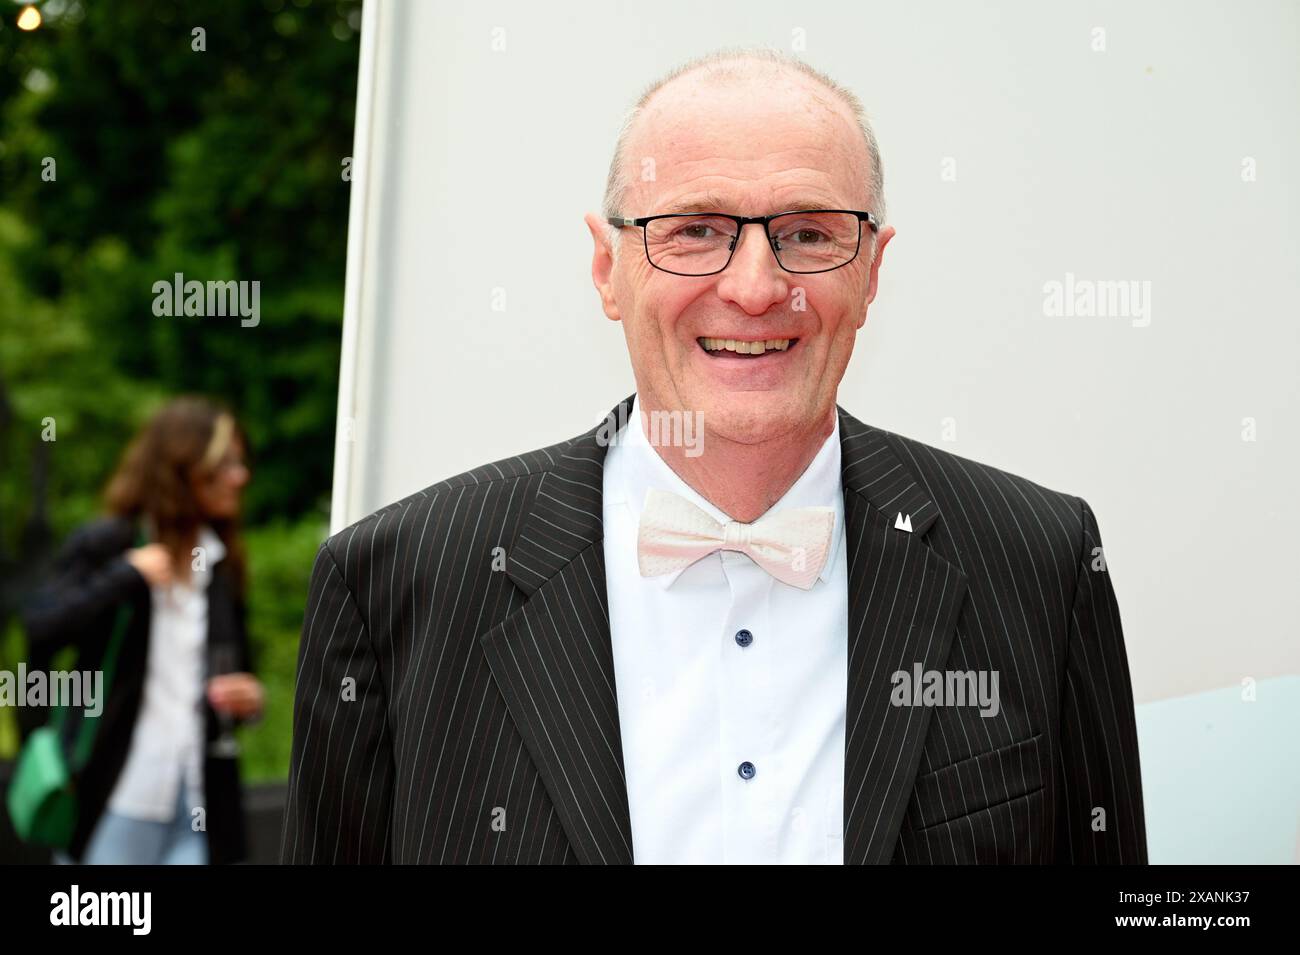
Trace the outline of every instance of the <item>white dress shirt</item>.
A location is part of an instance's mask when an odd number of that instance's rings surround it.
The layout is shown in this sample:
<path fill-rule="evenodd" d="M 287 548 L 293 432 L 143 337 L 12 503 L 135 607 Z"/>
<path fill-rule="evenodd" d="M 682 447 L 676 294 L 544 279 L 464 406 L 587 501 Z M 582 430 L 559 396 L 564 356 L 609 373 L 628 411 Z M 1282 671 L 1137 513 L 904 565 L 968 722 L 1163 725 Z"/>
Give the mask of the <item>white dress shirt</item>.
<path fill-rule="evenodd" d="M 198 545 L 204 549 L 203 569 L 191 571 L 191 579 L 185 583 L 175 581 L 168 587 L 151 587 L 151 614 L 146 679 L 127 759 L 107 805 L 115 813 L 137 819 L 165 822 L 174 819 L 181 784 L 186 786 L 189 807 L 204 805 L 202 766 L 205 753 L 204 697 L 207 672 L 208 590 L 213 567 L 225 554 L 225 546 L 211 528 L 204 524 L 199 530 Z"/>
<path fill-rule="evenodd" d="M 838 423 L 806 470 L 771 511 L 828 504 L 836 509 L 831 550 L 818 580 L 808 592 L 777 581 L 744 554 L 719 550 L 674 574 L 643 579 L 637 567 L 637 527 L 647 490 L 657 488 L 679 494 L 722 522 L 731 519 L 680 479 L 650 444 L 634 399 L 631 416 L 607 451 L 603 479 L 604 550 L 617 698 L 636 863 L 842 863 L 847 644 L 847 564 Z M 742 778 L 741 764 L 753 766 L 751 778 Z"/>

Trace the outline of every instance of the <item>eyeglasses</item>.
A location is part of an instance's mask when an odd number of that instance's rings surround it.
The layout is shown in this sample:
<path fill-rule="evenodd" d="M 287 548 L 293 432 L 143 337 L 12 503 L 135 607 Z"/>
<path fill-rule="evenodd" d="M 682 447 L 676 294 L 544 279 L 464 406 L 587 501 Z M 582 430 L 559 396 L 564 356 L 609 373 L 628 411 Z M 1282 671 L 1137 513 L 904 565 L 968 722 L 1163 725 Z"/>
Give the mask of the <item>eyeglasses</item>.
<path fill-rule="evenodd" d="M 687 276 L 704 276 L 724 271 L 733 256 L 742 227 L 748 224 L 761 224 L 779 265 L 787 272 L 806 274 L 830 271 L 847 265 L 857 257 L 861 242 L 861 224 L 865 221 L 874 235 L 880 229 L 876 218 L 871 212 L 848 210 L 799 210 L 758 217 L 743 217 L 718 213 L 677 213 L 635 218 L 607 217 L 609 223 L 618 227 L 642 227 L 646 255 L 652 267 L 673 274 Z"/>
<path fill-rule="evenodd" d="M 216 483 L 225 473 L 240 470 L 247 470 L 251 475 L 251 467 L 242 455 L 228 454 L 214 464 L 206 468 L 199 468 L 194 471 L 199 480 L 209 483 Z"/>

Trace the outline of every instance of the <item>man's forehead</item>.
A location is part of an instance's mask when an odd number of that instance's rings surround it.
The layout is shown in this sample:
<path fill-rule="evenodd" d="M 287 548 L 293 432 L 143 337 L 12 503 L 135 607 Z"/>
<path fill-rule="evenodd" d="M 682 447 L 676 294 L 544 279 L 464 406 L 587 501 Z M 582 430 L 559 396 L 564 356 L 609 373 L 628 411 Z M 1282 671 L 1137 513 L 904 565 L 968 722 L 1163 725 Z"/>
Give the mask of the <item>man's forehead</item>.
<path fill-rule="evenodd" d="M 847 111 L 827 100 L 829 93 L 795 81 L 769 88 L 769 95 L 758 95 L 753 83 L 732 82 L 691 88 L 679 80 L 658 92 L 645 109 L 629 142 L 625 172 L 640 203 L 655 203 L 655 212 L 682 211 L 710 208 L 754 215 L 768 210 L 751 211 L 740 206 L 763 206 L 776 201 L 784 208 L 854 208 L 866 198 L 869 160 L 861 132 Z"/>
<path fill-rule="evenodd" d="M 806 149 L 772 148 L 765 153 L 750 147 L 744 156 L 721 149 L 701 152 L 684 143 L 668 144 L 651 157 L 630 156 L 631 194 L 638 206 L 645 206 L 647 211 L 636 214 L 721 211 L 744 215 L 762 215 L 781 210 L 862 208 L 869 195 L 867 164 L 841 150 L 832 150 L 814 144 Z"/>

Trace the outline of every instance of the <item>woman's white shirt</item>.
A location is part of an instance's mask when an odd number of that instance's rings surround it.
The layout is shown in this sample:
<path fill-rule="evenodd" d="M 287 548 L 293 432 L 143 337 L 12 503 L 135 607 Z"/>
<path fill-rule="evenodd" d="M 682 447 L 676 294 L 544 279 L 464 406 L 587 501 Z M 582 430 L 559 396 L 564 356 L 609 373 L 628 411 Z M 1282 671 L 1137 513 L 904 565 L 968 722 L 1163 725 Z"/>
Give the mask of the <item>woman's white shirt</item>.
<path fill-rule="evenodd" d="M 208 625 L 208 590 L 214 565 L 225 556 L 225 547 L 209 525 L 199 529 L 198 544 L 202 560 L 196 554 L 189 582 L 151 588 L 151 618 L 145 683 L 128 757 L 107 804 L 109 811 L 132 818 L 164 822 L 174 819 L 180 785 L 185 784 L 190 808 L 204 805 L 202 768 L 205 749 L 204 703 Z"/>

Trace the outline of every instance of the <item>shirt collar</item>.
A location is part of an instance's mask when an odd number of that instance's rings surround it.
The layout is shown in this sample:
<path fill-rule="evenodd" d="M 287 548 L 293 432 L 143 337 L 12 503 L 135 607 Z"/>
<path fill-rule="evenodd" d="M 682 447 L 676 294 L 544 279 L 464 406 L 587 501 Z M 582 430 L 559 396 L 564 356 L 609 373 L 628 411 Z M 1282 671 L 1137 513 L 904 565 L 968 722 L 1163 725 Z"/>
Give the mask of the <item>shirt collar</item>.
<path fill-rule="evenodd" d="M 196 546 L 203 548 L 207 567 L 214 565 L 226 556 L 227 550 L 224 543 L 212 527 L 206 522 L 199 525 L 196 534 Z M 147 513 L 142 520 L 145 540 L 151 542 L 156 541 L 157 537 L 155 523 Z"/>
<path fill-rule="evenodd" d="M 223 559 L 226 555 L 226 548 L 222 540 L 207 523 L 199 526 L 198 533 L 197 546 L 202 547 L 206 556 L 206 566 L 210 568 Z"/>
<path fill-rule="evenodd" d="M 716 520 L 724 523 L 732 519 L 693 489 L 663 460 L 648 440 L 638 408 L 638 396 L 634 396 L 628 420 L 618 433 L 615 443 L 618 450 L 617 479 L 613 484 L 638 526 L 647 492 L 655 488 L 673 492 L 699 507 Z M 836 413 L 834 428 L 804 472 L 767 513 L 804 506 L 832 506 L 835 514 L 830 548 L 819 575 L 820 580 L 829 584 L 843 532 L 844 512 L 841 472 L 840 418 Z M 664 591 L 675 582 L 684 569 L 644 580 Z"/>

